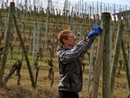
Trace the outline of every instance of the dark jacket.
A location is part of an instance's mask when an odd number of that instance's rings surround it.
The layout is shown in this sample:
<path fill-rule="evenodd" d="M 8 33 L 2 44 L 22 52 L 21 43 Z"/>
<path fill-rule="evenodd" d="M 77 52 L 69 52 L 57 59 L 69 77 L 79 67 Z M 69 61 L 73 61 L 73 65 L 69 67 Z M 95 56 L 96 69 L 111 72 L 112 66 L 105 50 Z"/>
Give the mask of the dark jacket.
<path fill-rule="evenodd" d="M 92 43 L 94 40 L 94 38 L 88 41 L 84 40 L 83 40 L 78 43 L 78 44 L 73 47 L 73 49 L 69 49 L 67 48 L 63 45 L 60 46 L 57 53 L 59 65 L 60 81 L 58 90 L 61 90 L 71 92 L 77 92 L 77 93 L 82 90 L 82 65 L 81 58 L 86 52 L 90 47 Z"/>

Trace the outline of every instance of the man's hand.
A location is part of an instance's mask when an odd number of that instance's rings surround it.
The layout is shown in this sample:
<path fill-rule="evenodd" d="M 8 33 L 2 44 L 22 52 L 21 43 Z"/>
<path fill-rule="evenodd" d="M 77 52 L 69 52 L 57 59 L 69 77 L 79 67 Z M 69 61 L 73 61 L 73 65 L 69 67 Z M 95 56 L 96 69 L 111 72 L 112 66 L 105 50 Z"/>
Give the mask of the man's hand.
<path fill-rule="evenodd" d="M 90 39 L 95 36 L 101 35 L 102 33 L 102 28 L 98 26 L 94 26 L 93 25 L 92 30 L 88 35 L 89 40 Z"/>

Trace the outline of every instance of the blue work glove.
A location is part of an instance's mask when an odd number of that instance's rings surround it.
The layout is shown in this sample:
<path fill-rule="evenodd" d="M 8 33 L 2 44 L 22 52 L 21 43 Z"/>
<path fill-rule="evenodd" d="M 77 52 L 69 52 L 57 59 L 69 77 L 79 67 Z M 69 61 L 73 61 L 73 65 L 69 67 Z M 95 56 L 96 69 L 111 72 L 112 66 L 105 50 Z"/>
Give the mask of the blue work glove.
<path fill-rule="evenodd" d="M 88 37 L 89 39 L 95 36 L 101 35 L 102 33 L 102 28 L 98 26 L 94 26 L 93 25 L 92 30 L 88 35 Z"/>

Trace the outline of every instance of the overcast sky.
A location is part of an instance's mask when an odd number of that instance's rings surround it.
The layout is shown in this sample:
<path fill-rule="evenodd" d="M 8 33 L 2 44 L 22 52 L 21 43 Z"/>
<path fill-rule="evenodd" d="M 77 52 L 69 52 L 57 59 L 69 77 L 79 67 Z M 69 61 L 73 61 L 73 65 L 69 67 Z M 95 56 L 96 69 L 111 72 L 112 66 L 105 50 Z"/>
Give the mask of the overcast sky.
<path fill-rule="evenodd" d="M 129 9 L 130 5 L 130 0 L 67 0 L 72 3 L 70 4 L 72 5 L 79 2 L 79 1 L 88 2 L 92 2 L 92 1 L 96 3 L 97 1 L 100 2 L 107 4 L 108 2 L 111 6 L 111 4 L 122 5 L 126 6 L 127 5 Z M 29 3 L 30 5 L 30 2 L 32 6 L 34 3 L 34 1 L 37 2 L 35 4 L 42 5 L 43 6 L 47 6 L 47 4 L 48 0 L 31 0 L 27 0 Z M 51 0 L 55 2 L 55 6 L 61 6 L 61 8 L 64 4 L 64 1 L 66 0 Z M 24 5 L 25 1 L 25 0 L 0 0 L 0 6 L 2 2 L 2 1 L 7 2 L 8 1 L 8 3 L 12 1 L 17 2 L 15 3 L 19 3 L 23 2 Z"/>
<path fill-rule="evenodd" d="M 126 3 L 129 7 L 130 5 L 130 0 L 69 0 L 68 1 L 72 2 L 85 1 L 83 2 L 88 1 L 93 1 L 97 2 L 98 1 L 100 2 L 113 4 L 113 3 L 121 5 L 126 5 Z M 4 1 L 8 1 L 9 2 L 13 1 L 22 2 L 20 1 L 24 2 L 25 0 L 0 0 L 1 2 Z M 44 5 L 44 2 L 49 1 L 47 0 L 36 0 L 35 1 L 42 2 Z M 64 2 L 66 0 L 51 0 L 53 1 Z M 32 2 L 35 0 L 28 0 L 26 1 L 32 1 Z"/>
<path fill-rule="evenodd" d="M 96 1 L 94 2 L 99 1 L 100 2 L 113 4 L 113 3 L 121 5 L 126 5 L 126 3 L 129 7 L 130 5 L 130 0 L 82 0 L 85 1 Z M 76 2 L 80 0 L 69 0 L 69 1 L 73 1 L 71 2 L 75 1 Z M 62 1 L 63 0 L 61 0 L 61 1 Z"/>

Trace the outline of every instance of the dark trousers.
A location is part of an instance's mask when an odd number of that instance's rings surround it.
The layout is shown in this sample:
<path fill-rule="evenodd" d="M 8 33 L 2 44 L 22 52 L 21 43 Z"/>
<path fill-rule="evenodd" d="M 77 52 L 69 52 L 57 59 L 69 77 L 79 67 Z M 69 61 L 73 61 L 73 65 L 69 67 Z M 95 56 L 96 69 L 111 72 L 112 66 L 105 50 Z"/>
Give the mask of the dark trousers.
<path fill-rule="evenodd" d="M 61 91 L 59 91 L 59 97 L 57 98 L 79 98 L 79 97 L 78 93 L 74 92 Z"/>

